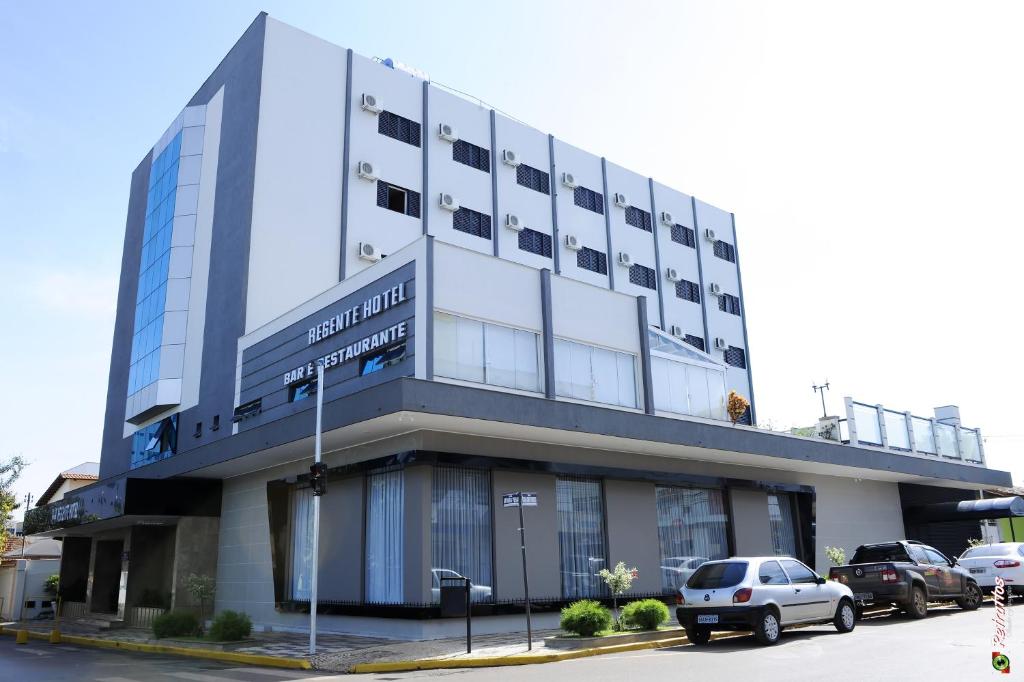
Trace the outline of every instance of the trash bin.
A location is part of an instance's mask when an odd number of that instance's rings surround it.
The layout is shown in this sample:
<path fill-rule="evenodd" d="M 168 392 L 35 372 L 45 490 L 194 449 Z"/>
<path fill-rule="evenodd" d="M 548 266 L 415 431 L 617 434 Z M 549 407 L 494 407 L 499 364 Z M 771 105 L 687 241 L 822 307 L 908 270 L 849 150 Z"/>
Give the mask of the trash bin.
<path fill-rule="evenodd" d="M 462 577 L 440 577 L 440 605 L 442 617 L 466 617 L 469 600 L 470 579 Z"/>

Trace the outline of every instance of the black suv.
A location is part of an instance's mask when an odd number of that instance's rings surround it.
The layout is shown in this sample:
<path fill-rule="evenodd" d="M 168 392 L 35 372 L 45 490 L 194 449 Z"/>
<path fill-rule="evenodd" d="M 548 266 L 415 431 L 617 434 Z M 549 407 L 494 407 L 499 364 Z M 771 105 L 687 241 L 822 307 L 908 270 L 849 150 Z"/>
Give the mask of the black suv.
<path fill-rule="evenodd" d="M 927 616 L 927 603 L 933 601 L 954 600 L 961 609 L 974 610 L 982 603 L 982 594 L 977 582 L 963 569 L 936 549 L 915 541 L 904 540 L 858 546 L 850 565 L 831 568 L 830 578 L 848 586 L 852 591 L 858 607 L 876 604 L 891 604 L 903 609 L 915 619 Z"/>

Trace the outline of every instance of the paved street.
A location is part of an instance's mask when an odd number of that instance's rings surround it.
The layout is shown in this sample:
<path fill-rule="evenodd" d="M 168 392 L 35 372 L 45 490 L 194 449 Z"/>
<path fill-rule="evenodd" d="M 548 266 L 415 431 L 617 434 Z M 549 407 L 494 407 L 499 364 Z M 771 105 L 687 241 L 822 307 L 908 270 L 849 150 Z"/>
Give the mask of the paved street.
<path fill-rule="evenodd" d="M 969 614 L 952 607 L 934 609 L 931 617 L 919 622 L 900 616 L 885 616 L 862 621 L 851 635 L 838 635 L 830 625 L 786 631 L 778 645 L 767 649 L 757 646 L 749 636 L 715 642 L 703 649 L 690 646 L 595 657 L 542 665 L 475 670 L 448 670 L 366 675 L 356 679 L 390 682 L 444 677 L 475 682 L 537 680 L 635 681 L 673 678 L 699 680 L 731 680 L 747 678 L 765 682 L 827 679 L 833 681 L 856 680 L 985 679 L 994 672 L 990 667 L 993 608 L 988 606 Z M 282 682 L 286 680 L 340 680 L 345 676 L 249 667 L 177 657 L 134 654 L 31 641 L 29 645 L 17 646 L 11 636 L 0 638 L 0 681 L 163 682 Z M 1024 607 L 1017 605 L 1010 608 L 1010 621 L 1019 620 L 1018 628 L 1024 627 Z M 1011 660 L 1024 662 L 1024 644 L 1018 644 L 1020 651 L 1008 650 Z"/>

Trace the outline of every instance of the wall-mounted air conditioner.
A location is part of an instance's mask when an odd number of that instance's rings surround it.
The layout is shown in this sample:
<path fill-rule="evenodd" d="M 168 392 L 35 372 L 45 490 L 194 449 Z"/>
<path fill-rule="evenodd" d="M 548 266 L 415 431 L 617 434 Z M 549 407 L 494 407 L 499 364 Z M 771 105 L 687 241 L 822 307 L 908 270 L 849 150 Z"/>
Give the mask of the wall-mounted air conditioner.
<path fill-rule="evenodd" d="M 518 216 L 509 212 L 505 218 L 505 226 L 510 229 L 515 231 L 520 232 L 525 228 Z"/>
<path fill-rule="evenodd" d="M 383 111 L 383 100 L 371 94 L 365 93 L 362 96 L 361 105 L 362 109 L 371 113 L 377 114 Z"/>
<path fill-rule="evenodd" d="M 365 161 L 360 161 L 357 165 L 357 172 L 359 177 L 366 180 L 373 181 L 378 180 L 378 171 L 372 163 Z"/>
<path fill-rule="evenodd" d="M 517 167 L 520 163 L 517 154 L 513 151 L 508 149 L 504 149 L 502 153 L 502 161 L 506 164 L 513 167 Z"/>
<path fill-rule="evenodd" d="M 439 126 L 438 133 L 440 138 L 453 143 L 459 139 L 457 131 L 453 126 L 445 123 L 440 123 Z"/>
<path fill-rule="evenodd" d="M 715 231 L 711 228 L 705 228 L 704 233 L 705 237 L 708 241 L 713 242 L 717 241 L 717 236 Z"/>
<path fill-rule="evenodd" d="M 571 234 L 566 234 L 564 241 L 566 248 L 577 251 L 581 250 L 582 246 L 579 241 L 577 237 Z"/>
<path fill-rule="evenodd" d="M 662 223 L 668 226 L 673 226 L 675 223 L 674 217 L 671 213 L 666 211 L 662 211 L 660 216 Z"/>
<path fill-rule="evenodd" d="M 622 266 L 627 267 L 631 267 L 635 264 L 629 253 L 625 252 L 619 252 L 618 257 L 618 263 Z"/>
<path fill-rule="evenodd" d="M 574 189 L 578 186 L 578 184 L 573 174 L 566 172 L 562 174 L 562 182 L 566 187 Z"/>
<path fill-rule="evenodd" d="M 715 296 L 720 296 L 722 293 L 722 287 L 717 283 L 713 282 L 709 284 L 708 289 L 710 293 Z"/>
<path fill-rule="evenodd" d="M 670 334 L 675 337 L 682 338 L 684 335 L 684 331 L 682 327 L 677 325 L 670 325 Z"/>
<path fill-rule="evenodd" d="M 366 242 L 360 242 L 358 245 L 359 258 L 371 262 L 378 262 L 381 258 L 379 252 L 373 244 Z"/>
<path fill-rule="evenodd" d="M 614 203 L 618 206 L 624 208 L 628 207 L 630 204 L 627 196 L 623 193 L 614 193 Z"/>
<path fill-rule="evenodd" d="M 452 194 L 442 193 L 439 196 L 439 204 L 440 208 L 453 212 L 458 210 L 460 207 L 459 203 Z"/>
<path fill-rule="evenodd" d="M 677 270 L 672 267 L 667 267 L 665 273 L 666 278 L 671 282 L 677 282 L 681 279 Z"/>
<path fill-rule="evenodd" d="M 715 337 L 714 342 L 715 348 L 718 350 L 723 350 L 723 351 L 728 349 L 728 344 L 726 340 L 722 337 Z"/>

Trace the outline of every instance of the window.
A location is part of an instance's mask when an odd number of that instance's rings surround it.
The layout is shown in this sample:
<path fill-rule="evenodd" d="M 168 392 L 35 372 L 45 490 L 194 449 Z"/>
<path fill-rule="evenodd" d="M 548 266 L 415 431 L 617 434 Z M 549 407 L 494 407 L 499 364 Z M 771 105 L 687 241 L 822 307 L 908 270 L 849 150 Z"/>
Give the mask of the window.
<path fill-rule="evenodd" d="M 792 502 L 790 495 L 786 493 L 768 494 L 769 517 L 773 547 L 773 553 L 777 556 L 796 556 L 796 544 Z"/>
<path fill-rule="evenodd" d="M 655 409 L 676 413 L 714 419 L 726 419 L 725 391 L 725 372 L 711 363 L 703 364 L 689 363 L 652 354 L 651 363 Z"/>
<path fill-rule="evenodd" d="M 684 342 L 702 351 L 705 351 L 705 342 L 703 338 L 695 336 L 696 335 L 686 334 L 684 337 Z"/>
<path fill-rule="evenodd" d="M 550 194 L 550 187 L 549 174 L 525 164 L 521 164 L 516 167 L 517 183 L 522 186 L 526 187 L 545 194 Z"/>
<path fill-rule="evenodd" d="M 287 600 L 306 601 L 310 600 L 310 586 L 312 551 L 313 499 L 311 487 L 294 487 L 289 493 L 289 515 L 291 543 L 288 549 L 289 557 L 286 565 L 285 596 Z"/>
<path fill-rule="evenodd" d="M 420 218 L 420 196 L 417 192 L 378 180 L 377 185 L 377 206 L 384 208 L 416 218 Z"/>
<path fill-rule="evenodd" d="M 663 590 L 672 591 L 682 587 L 693 573 L 706 561 L 727 558 L 730 554 L 728 546 L 728 520 L 721 491 L 710 489 L 657 486 L 656 498 Z"/>
<path fill-rule="evenodd" d="M 735 262 L 736 259 L 734 246 L 725 242 L 717 239 L 714 243 L 713 250 L 715 256 L 730 262 Z"/>
<path fill-rule="evenodd" d="M 749 563 L 742 561 L 729 561 L 727 562 L 705 564 L 698 569 L 687 582 L 686 586 L 692 589 L 723 589 L 732 587 L 737 585 L 745 578 Z"/>
<path fill-rule="evenodd" d="M 602 194 L 581 186 L 574 187 L 574 204 L 578 206 L 602 215 L 604 214 L 604 198 Z"/>
<path fill-rule="evenodd" d="M 431 562 L 432 602 L 440 602 L 441 577 L 469 577 L 474 589 L 471 596 L 473 601 L 490 601 L 493 595 L 492 560 L 491 488 L 489 471 L 474 469 L 439 466 L 432 470 L 431 535 Z"/>
<path fill-rule="evenodd" d="M 577 252 L 577 266 L 603 275 L 608 275 L 606 254 L 586 247 L 584 247 Z"/>
<path fill-rule="evenodd" d="M 743 369 L 746 369 L 745 351 L 741 348 L 730 346 L 724 352 L 724 359 L 727 364 L 731 366 Z"/>
<path fill-rule="evenodd" d="M 435 374 L 443 377 L 535 392 L 542 390 L 542 378 L 539 368 L 540 347 L 539 335 L 533 332 L 488 323 L 438 312 L 435 316 Z"/>
<path fill-rule="evenodd" d="M 518 240 L 518 249 L 546 257 L 552 257 L 552 236 L 547 234 L 527 228 L 525 228 L 519 233 Z"/>
<path fill-rule="evenodd" d="M 556 395 L 583 400 L 635 408 L 636 404 L 635 358 L 632 354 L 617 352 L 556 338 L 554 342 Z"/>
<path fill-rule="evenodd" d="M 631 283 L 650 289 L 657 289 L 657 277 L 654 270 L 645 266 L 639 264 L 635 264 L 629 268 L 629 278 Z"/>
<path fill-rule="evenodd" d="M 459 231 L 489 240 L 491 237 L 491 216 L 463 207 L 453 213 L 453 229 Z"/>
<path fill-rule="evenodd" d="M 907 545 L 907 552 L 914 561 L 920 564 L 929 564 L 929 559 L 926 553 L 922 547 L 918 545 Z"/>
<path fill-rule="evenodd" d="M 625 209 L 625 220 L 627 224 L 652 233 L 652 227 L 651 214 L 634 206 L 630 206 Z"/>
<path fill-rule="evenodd" d="M 815 584 L 817 581 L 817 575 L 806 566 L 798 561 L 790 559 L 784 559 L 780 561 L 793 584 Z"/>
<path fill-rule="evenodd" d="M 891 561 L 904 562 L 910 559 L 907 552 L 902 544 L 895 543 L 862 547 L 853 554 L 850 564 L 887 562 Z"/>
<path fill-rule="evenodd" d="M 695 234 L 693 229 L 677 224 L 673 224 L 670 229 L 671 239 L 675 242 L 691 248 L 696 248 Z"/>
<path fill-rule="evenodd" d="M 419 123 L 390 112 L 384 111 L 378 114 L 378 133 L 417 147 L 421 146 L 421 127 Z"/>
<path fill-rule="evenodd" d="M 604 508 L 601 482 L 597 480 L 578 478 L 559 477 L 556 481 L 556 506 L 558 518 L 560 565 L 563 599 L 605 596 L 606 592 L 603 581 L 596 575 L 602 568 L 609 568 L 606 557 Z"/>
<path fill-rule="evenodd" d="M 453 154 L 453 160 L 484 172 L 490 173 L 490 154 L 488 150 L 460 139 L 455 141 L 452 146 Z"/>
<path fill-rule="evenodd" d="M 697 303 L 701 302 L 700 289 L 699 284 L 686 280 L 681 280 L 675 283 L 675 288 L 676 296 L 681 299 Z M 701 348 L 703 351 L 703 343 Z"/>
<path fill-rule="evenodd" d="M 297 402 L 316 395 L 317 385 L 317 380 L 314 376 L 314 378 L 295 384 L 289 387 L 289 402 Z"/>
<path fill-rule="evenodd" d="M 405 340 L 382 350 L 375 354 L 363 356 L 360 360 L 360 376 L 368 375 L 399 363 L 404 360 L 407 348 Z"/>
<path fill-rule="evenodd" d="M 778 561 L 765 561 L 759 568 L 759 582 L 763 585 L 785 585 L 789 583 L 789 580 Z"/>
<path fill-rule="evenodd" d="M 739 297 L 724 293 L 719 296 L 719 310 L 738 316 L 741 314 Z"/>
<path fill-rule="evenodd" d="M 930 564 L 936 566 L 949 567 L 949 560 L 939 552 L 929 547 L 923 548 Z"/>
<path fill-rule="evenodd" d="M 366 478 L 366 513 L 365 600 L 370 603 L 400 603 L 404 600 L 402 583 L 404 562 L 403 548 L 404 508 L 404 476 L 402 470 L 378 470 L 368 474 Z"/>
<path fill-rule="evenodd" d="M 172 456 L 176 453 L 177 441 L 178 415 L 174 414 L 146 427 L 141 428 L 133 434 L 130 468 L 134 469 Z"/>

